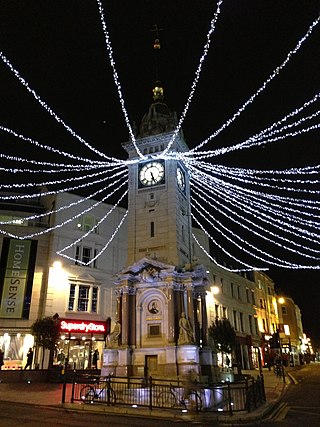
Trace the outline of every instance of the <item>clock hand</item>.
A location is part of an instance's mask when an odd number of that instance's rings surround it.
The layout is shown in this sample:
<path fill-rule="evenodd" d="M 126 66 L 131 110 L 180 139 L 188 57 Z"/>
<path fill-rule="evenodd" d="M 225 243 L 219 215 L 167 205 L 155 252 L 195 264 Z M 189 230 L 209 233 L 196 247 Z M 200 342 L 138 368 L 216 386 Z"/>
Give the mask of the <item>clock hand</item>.
<path fill-rule="evenodd" d="M 150 170 L 150 174 L 153 182 L 155 182 L 156 181 L 152 172 Z"/>

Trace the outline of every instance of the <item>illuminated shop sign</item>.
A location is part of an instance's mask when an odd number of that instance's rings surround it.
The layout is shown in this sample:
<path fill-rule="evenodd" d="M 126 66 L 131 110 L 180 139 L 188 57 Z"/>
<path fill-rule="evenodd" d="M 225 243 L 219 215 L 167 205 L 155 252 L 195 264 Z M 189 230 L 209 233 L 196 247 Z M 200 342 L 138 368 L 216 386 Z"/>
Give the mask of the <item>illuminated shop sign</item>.
<path fill-rule="evenodd" d="M 93 321 L 71 320 L 61 320 L 60 323 L 60 330 L 61 332 L 84 333 L 96 333 L 105 334 L 107 330 L 106 323 L 106 322 Z"/>

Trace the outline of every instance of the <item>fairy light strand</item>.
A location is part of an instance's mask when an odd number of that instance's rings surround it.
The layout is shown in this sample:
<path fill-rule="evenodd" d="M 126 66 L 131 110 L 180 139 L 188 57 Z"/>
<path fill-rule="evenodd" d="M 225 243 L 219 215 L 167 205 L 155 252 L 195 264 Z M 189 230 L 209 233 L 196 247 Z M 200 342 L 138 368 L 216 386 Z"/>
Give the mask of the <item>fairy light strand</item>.
<path fill-rule="evenodd" d="M 46 234 L 54 230 L 61 228 L 71 222 L 89 212 L 93 210 L 93 209 L 101 204 L 110 197 L 110 195 L 119 190 L 125 183 L 123 183 L 120 187 L 116 189 L 109 195 L 103 198 L 102 200 L 95 203 L 87 208 L 83 210 L 79 213 L 54 226 L 50 227 L 38 232 L 33 233 L 28 235 L 18 236 L 4 230 L 0 230 L 0 233 L 4 234 L 17 239 L 22 240 L 28 239 L 42 235 Z"/>
<path fill-rule="evenodd" d="M 118 74 L 116 69 L 115 62 L 113 56 L 113 51 L 106 23 L 104 16 L 105 16 L 104 10 L 102 4 L 100 0 L 96 0 L 98 7 L 103 31 L 105 38 L 106 45 L 109 57 L 111 67 L 112 67 L 113 78 L 118 92 L 119 102 L 120 100 L 121 107 L 129 133 L 132 142 L 138 154 L 141 159 L 147 159 L 141 152 L 137 145 L 135 137 L 129 120 L 128 113 L 125 107 L 123 98 L 122 94 L 121 85 L 119 81 Z"/>
<path fill-rule="evenodd" d="M 62 124 L 65 129 L 74 137 L 92 151 L 101 157 L 117 162 L 120 161 L 114 158 L 106 156 L 106 155 L 93 147 L 86 141 L 81 137 L 54 112 L 37 94 L 30 86 L 28 83 L 13 66 L 4 54 L 4 53 L 0 51 L 0 57 L 3 61 L 13 73 L 20 82 L 33 96 L 38 102 L 58 123 Z"/>
<path fill-rule="evenodd" d="M 216 131 L 189 152 L 193 153 L 198 150 L 218 135 L 230 125 L 234 122 L 236 118 L 240 116 L 240 115 L 255 99 L 267 86 L 282 70 L 287 64 L 289 62 L 293 55 L 297 53 L 305 40 L 310 36 L 313 30 L 320 21 L 320 17 L 318 17 L 310 26 L 306 34 L 300 39 L 298 43 L 294 49 L 289 51 L 286 58 L 271 74 L 268 78 L 256 92 L 245 102 L 233 116 L 229 119 Z"/>
<path fill-rule="evenodd" d="M 210 46 L 211 42 L 211 37 L 216 27 L 216 23 L 218 19 L 221 10 L 220 8 L 224 0 L 218 0 L 217 7 L 212 20 L 211 20 L 209 32 L 207 34 L 207 41 L 204 47 L 202 56 L 201 57 L 195 75 L 194 79 L 192 83 L 191 90 L 184 108 L 178 123 L 170 140 L 167 147 L 163 152 L 165 156 L 172 146 L 179 132 L 184 121 L 190 105 L 195 92 L 202 68 L 204 62 L 209 51 Z"/>
<path fill-rule="evenodd" d="M 274 237 L 279 240 L 279 239 L 283 240 L 292 245 L 308 251 L 318 253 L 319 255 L 319 250 L 312 250 L 312 248 L 307 247 L 297 244 L 289 239 L 287 239 L 282 236 L 277 235 L 266 229 L 257 225 L 257 224 L 240 215 L 236 215 L 235 211 L 230 209 L 218 202 L 215 197 L 215 201 L 220 207 L 219 211 L 205 196 L 205 193 L 199 189 L 203 196 L 197 192 L 194 193 L 201 199 L 207 203 L 215 210 L 224 215 L 227 219 L 231 220 L 235 223 L 243 228 L 245 228 L 249 231 L 269 242 L 275 244 L 283 249 L 290 251 L 308 258 L 319 260 L 320 258 L 312 255 L 300 252 L 300 250 L 293 249 L 289 247 L 279 243 L 273 239 L 269 238 L 265 235 L 266 232 Z M 258 233 L 251 229 L 243 225 L 243 221 L 250 223 L 255 227 L 265 232 L 263 235 Z M 230 198 L 220 194 L 220 198 L 226 202 L 230 202 Z M 217 219 L 215 220 L 221 227 L 225 228 Z M 241 221 L 234 219 L 235 214 Z M 208 223 L 210 221 L 208 218 L 204 217 Z M 228 213 L 229 211 L 229 215 L 224 213 L 225 209 Z M 256 248 L 257 251 L 261 252 L 261 249 Z M 203 207 L 197 202 L 199 206 L 203 209 Z M 246 242 L 249 246 L 250 246 L 250 242 Z M 268 256 L 273 257 L 270 253 Z M 228 232 L 232 234 L 231 230 Z M 193 198 L 195 201 L 197 200 Z"/>

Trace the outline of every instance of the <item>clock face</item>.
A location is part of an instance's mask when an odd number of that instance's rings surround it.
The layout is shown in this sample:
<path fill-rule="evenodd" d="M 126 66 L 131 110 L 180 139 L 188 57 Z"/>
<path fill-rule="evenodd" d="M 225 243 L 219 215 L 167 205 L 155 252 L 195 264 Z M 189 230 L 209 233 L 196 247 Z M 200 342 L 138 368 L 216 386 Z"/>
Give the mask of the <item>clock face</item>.
<path fill-rule="evenodd" d="M 165 173 L 164 165 L 162 162 L 154 161 L 146 163 L 142 166 L 139 172 L 139 179 L 140 183 L 144 186 L 152 186 L 163 182 L 164 180 L 164 171 Z"/>
<path fill-rule="evenodd" d="M 177 169 L 177 182 L 180 189 L 183 190 L 185 189 L 185 177 L 183 172 L 179 166 Z"/>

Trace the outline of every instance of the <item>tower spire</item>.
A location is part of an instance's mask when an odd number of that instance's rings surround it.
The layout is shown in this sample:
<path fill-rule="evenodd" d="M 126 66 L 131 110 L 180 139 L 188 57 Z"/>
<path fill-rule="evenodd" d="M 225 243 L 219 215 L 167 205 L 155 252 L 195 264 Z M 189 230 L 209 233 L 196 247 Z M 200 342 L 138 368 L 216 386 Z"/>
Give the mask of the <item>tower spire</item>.
<path fill-rule="evenodd" d="M 155 37 L 153 45 L 153 48 L 155 52 L 156 66 L 156 77 L 154 86 L 152 90 L 153 92 L 153 98 L 155 102 L 159 101 L 162 102 L 164 98 L 162 82 L 161 84 L 159 77 L 160 59 L 160 52 L 161 46 L 160 41 L 159 32 L 164 30 L 161 27 L 160 29 L 156 23 L 150 31 L 155 33 Z"/>

